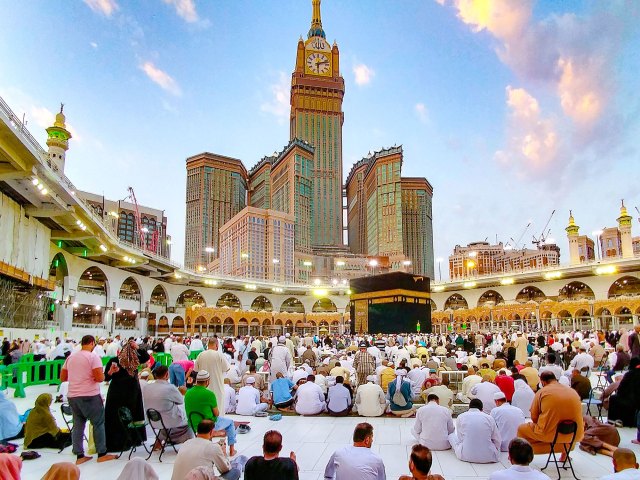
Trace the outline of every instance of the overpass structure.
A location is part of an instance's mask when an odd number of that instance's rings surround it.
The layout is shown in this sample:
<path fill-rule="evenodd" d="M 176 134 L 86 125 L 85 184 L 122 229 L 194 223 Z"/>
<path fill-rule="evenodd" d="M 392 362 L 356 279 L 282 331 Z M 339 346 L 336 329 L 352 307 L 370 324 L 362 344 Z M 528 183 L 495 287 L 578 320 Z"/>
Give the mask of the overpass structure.
<path fill-rule="evenodd" d="M 349 285 L 311 285 L 256 282 L 234 277 L 213 276 L 185 269 L 181 265 L 120 239 L 113 219 L 99 217 L 76 193 L 76 188 L 52 156 L 35 139 L 7 104 L 0 97 L 0 301 L 0 327 L 6 336 L 43 335 L 48 337 L 89 333 L 98 335 L 182 332 L 237 334 L 270 334 L 296 330 L 308 332 L 347 332 L 349 327 Z M 607 263 L 591 263 L 481 278 L 460 282 L 432 283 L 432 318 L 435 331 L 500 328 L 565 327 L 615 328 L 637 324 L 640 313 L 640 256 L 631 258 L 610 259 Z"/>

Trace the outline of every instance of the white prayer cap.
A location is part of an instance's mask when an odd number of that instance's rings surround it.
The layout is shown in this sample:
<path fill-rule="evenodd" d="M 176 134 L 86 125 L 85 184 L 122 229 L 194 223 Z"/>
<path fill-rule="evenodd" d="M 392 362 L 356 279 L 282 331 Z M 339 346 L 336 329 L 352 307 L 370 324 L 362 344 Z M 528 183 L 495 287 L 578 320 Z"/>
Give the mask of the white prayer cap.
<path fill-rule="evenodd" d="M 366 378 L 367 381 L 376 383 L 375 382 L 377 379 L 378 378 L 374 375 L 368 375 Z"/>
<path fill-rule="evenodd" d="M 210 377 L 210 375 L 208 371 L 204 370 L 200 370 L 197 374 L 196 381 L 200 382 L 208 380 Z"/>
<path fill-rule="evenodd" d="M 285 335 L 287 339 L 288 338 L 291 336 L 290 333 L 286 333 Z"/>
<path fill-rule="evenodd" d="M 247 384 L 254 384 L 255 382 L 255 378 L 253 377 L 248 377 L 245 382 Z"/>
<path fill-rule="evenodd" d="M 500 400 L 505 399 L 506 401 L 506 397 L 504 393 L 502 392 L 496 392 L 493 397 L 495 401 L 496 400 Z"/>
<path fill-rule="evenodd" d="M 285 343 L 286 340 L 284 336 L 280 335 L 278 339 L 278 343 Z"/>
<path fill-rule="evenodd" d="M 395 372 L 397 376 L 406 376 L 407 374 L 406 370 L 404 369 L 396 369 Z"/>

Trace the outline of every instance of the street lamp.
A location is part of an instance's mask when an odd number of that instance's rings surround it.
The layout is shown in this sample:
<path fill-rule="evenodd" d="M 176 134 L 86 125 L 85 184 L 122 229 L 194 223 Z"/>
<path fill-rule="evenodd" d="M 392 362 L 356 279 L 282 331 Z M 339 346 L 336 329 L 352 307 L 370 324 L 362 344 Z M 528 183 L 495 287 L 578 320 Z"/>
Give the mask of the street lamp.
<path fill-rule="evenodd" d="M 405 272 L 407 271 L 409 266 L 411 266 L 412 263 L 411 260 L 405 259 L 402 263 L 404 267 Z"/>
<path fill-rule="evenodd" d="M 596 230 L 591 233 L 595 236 L 596 240 L 596 261 L 598 260 L 598 256 L 601 260 L 603 256 L 603 252 L 601 249 L 600 241 L 600 237 L 603 233 L 603 230 Z"/>
<path fill-rule="evenodd" d="M 443 260 L 443 258 L 442 257 L 438 257 L 436 260 L 438 264 L 439 281 L 441 282 L 442 281 L 441 272 L 441 263 Z"/>
<path fill-rule="evenodd" d="M 372 259 L 369 261 L 369 265 L 372 269 L 372 275 L 375 275 L 375 269 L 378 265 L 378 261 L 376 259 Z"/>

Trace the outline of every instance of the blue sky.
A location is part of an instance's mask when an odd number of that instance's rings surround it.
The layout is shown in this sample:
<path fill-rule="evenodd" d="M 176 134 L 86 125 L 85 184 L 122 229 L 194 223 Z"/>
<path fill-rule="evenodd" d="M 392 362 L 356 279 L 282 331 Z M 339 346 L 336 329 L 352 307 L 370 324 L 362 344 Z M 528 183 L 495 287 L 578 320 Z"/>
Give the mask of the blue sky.
<path fill-rule="evenodd" d="M 549 227 L 562 249 L 562 260 L 567 262 L 566 221 L 571 208 L 583 234 L 615 223 L 621 197 L 632 208 L 640 205 L 639 128 L 640 6 L 635 1 L 420 0 L 322 0 L 322 19 L 328 41 L 338 41 L 345 83 L 343 146 L 344 172 L 370 151 L 397 144 L 404 145 L 404 176 L 426 176 L 434 187 L 434 234 L 436 257 L 447 257 L 455 245 L 483 239 L 507 241 L 519 237 L 529 220 L 533 223 L 522 242 L 540 233 L 552 209 L 557 212 Z M 35 0 L 8 4 L 0 18 L 0 94 L 20 116 L 25 112 L 29 128 L 44 145 L 46 127 L 62 100 L 73 134 L 65 172 L 77 187 L 117 199 L 126 197 L 126 188 L 133 185 L 140 203 L 166 210 L 173 239 L 173 258 L 182 262 L 184 246 L 185 158 L 205 150 L 243 159 L 248 169 L 264 155 L 280 149 L 288 142 L 289 86 L 299 35 L 306 36 L 311 16 L 311 0 L 246 0 L 224 1 L 160 0 L 81 0 L 58 2 Z M 640 234 L 640 225 L 634 221 L 635 234 Z"/>

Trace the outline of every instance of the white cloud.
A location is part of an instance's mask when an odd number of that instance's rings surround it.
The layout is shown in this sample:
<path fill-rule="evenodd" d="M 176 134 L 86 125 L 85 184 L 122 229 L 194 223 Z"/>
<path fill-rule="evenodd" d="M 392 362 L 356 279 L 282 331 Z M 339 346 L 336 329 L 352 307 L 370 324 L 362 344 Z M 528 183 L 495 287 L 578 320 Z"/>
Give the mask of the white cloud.
<path fill-rule="evenodd" d="M 95 49 L 99 48 L 98 47 L 98 44 L 95 42 L 90 42 L 90 46 Z"/>
<path fill-rule="evenodd" d="M 173 5 L 176 11 L 177 15 L 187 22 L 192 23 L 197 22 L 199 18 L 197 13 L 195 4 L 193 0 L 162 0 L 169 5 Z"/>
<path fill-rule="evenodd" d="M 143 63 L 139 68 L 144 71 L 148 78 L 161 87 L 161 88 L 175 96 L 181 96 L 182 92 L 177 82 L 168 74 L 164 71 L 156 67 L 152 62 L 148 61 Z"/>
<path fill-rule="evenodd" d="M 422 123 L 428 123 L 429 119 L 429 116 L 428 111 L 425 104 L 420 102 L 415 104 L 414 109 L 417 116 Z"/>
<path fill-rule="evenodd" d="M 105 16 L 110 17 L 119 7 L 115 0 L 83 0 L 92 10 Z"/>
<path fill-rule="evenodd" d="M 278 118 L 278 122 L 283 122 L 288 119 L 290 112 L 290 83 L 289 76 L 284 72 L 279 72 L 277 81 L 269 86 L 271 96 L 270 100 L 262 103 L 259 109 L 263 112 L 271 114 Z"/>
<path fill-rule="evenodd" d="M 506 148 L 495 153 L 495 159 L 504 166 L 514 168 L 521 179 L 530 176 L 547 176 L 552 167 L 556 166 L 563 158 L 559 155 L 560 145 L 559 136 L 554 121 L 550 118 L 543 117 L 537 99 L 524 89 L 506 86 L 507 104 L 509 111 L 507 122 L 507 143 Z"/>
<path fill-rule="evenodd" d="M 375 71 L 367 65 L 363 64 L 358 64 L 353 67 L 353 71 L 355 75 L 355 80 L 356 84 L 361 86 L 369 84 L 375 75 Z"/>

